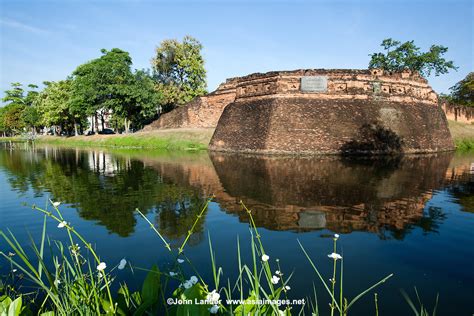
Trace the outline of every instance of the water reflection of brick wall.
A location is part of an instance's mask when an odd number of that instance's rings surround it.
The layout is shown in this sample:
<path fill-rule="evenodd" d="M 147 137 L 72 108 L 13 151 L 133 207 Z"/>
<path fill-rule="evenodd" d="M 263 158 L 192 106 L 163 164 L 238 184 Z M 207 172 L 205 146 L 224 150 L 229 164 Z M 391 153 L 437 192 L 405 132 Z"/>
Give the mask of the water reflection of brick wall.
<path fill-rule="evenodd" d="M 227 193 L 241 199 L 253 209 L 257 224 L 272 229 L 312 230 L 325 227 L 336 231 L 345 232 L 356 230 L 371 231 L 375 232 L 386 225 L 396 229 L 401 229 L 408 224 L 415 222 L 423 216 L 423 209 L 426 202 L 431 196 L 431 191 L 443 186 L 445 173 L 452 156 L 448 154 L 426 157 L 408 157 L 400 159 L 373 161 L 349 161 L 339 159 L 289 158 L 278 158 L 239 156 L 232 155 L 228 156 L 220 154 L 211 156 L 220 179 Z M 239 210 L 238 205 L 226 205 L 229 212 L 238 214 L 240 219 L 246 221 L 248 216 Z"/>
<path fill-rule="evenodd" d="M 145 160 L 146 165 L 157 169 L 164 178 L 177 184 L 198 188 L 204 194 L 216 194 L 216 200 L 226 212 L 236 215 L 240 221 L 248 222 L 247 214 L 240 209 L 239 201 L 243 200 L 253 211 L 253 215 L 258 226 L 279 230 L 290 230 L 305 231 L 326 228 L 340 232 L 362 231 L 379 232 L 384 229 L 401 230 L 421 219 L 426 201 L 430 199 L 433 191 L 446 185 L 446 175 L 452 156 L 448 154 L 385 159 L 381 160 L 347 160 L 340 158 L 301 158 L 267 157 L 221 154 L 213 153 L 210 160 L 205 156 L 165 160 Z"/>

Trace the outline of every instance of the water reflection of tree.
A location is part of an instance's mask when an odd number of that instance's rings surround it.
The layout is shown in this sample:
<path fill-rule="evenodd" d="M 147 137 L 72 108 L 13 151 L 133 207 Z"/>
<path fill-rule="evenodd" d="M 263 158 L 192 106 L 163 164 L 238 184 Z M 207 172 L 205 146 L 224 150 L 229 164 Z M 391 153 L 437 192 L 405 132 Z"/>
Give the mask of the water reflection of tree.
<path fill-rule="evenodd" d="M 189 187 L 177 186 L 165 179 L 153 169 L 148 168 L 140 161 L 117 157 L 108 155 L 102 152 L 82 152 L 71 150 L 56 150 L 51 153 L 39 150 L 15 150 L 10 152 L 0 151 L 0 166 L 7 172 L 10 185 L 14 190 L 24 193 L 30 189 L 34 190 L 36 197 L 48 192 L 50 197 L 55 200 L 70 204 L 77 209 L 80 216 L 87 220 L 97 221 L 100 225 L 104 225 L 110 231 L 122 236 L 127 236 L 133 233 L 136 222 L 134 211 L 137 207 L 145 213 L 155 209 L 159 211 L 159 227 L 169 238 L 178 238 L 184 236 L 190 226 L 188 222 L 194 219 L 202 202 L 195 190 Z M 198 231 L 202 229 L 202 225 L 197 227 Z"/>
<path fill-rule="evenodd" d="M 403 229 L 398 229 L 395 227 L 386 225 L 380 230 L 379 234 L 380 238 L 384 240 L 392 239 L 402 240 L 416 228 L 421 228 L 423 232 L 423 235 L 427 235 L 429 233 L 438 233 L 438 230 L 441 224 L 447 217 L 446 213 L 439 207 L 430 206 L 416 222 L 407 224 Z"/>
<path fill-rule="evenodd" d="M 453 183 L 448 189 L 451 194 L 456 198 L 458 203 L 462 206 L 462 211 L 470 212 L 474 213 L 474 176 L 470 175 L 470 177 L 463 182 L 457 183 Z"/>
<path fill-rule="evenodd" d="M 156 221 L 160 231 L 163 235 L 169 239 L 178 241 L 180 239 L 184 238 L 192 226 L 203 206 L 203 200 L 195 194 L 190 196 L 176 196 L 165 201 L 160 204 L 157 209 Z M 195 230 L 198 234 L 193 234 L 189 240 L 189 244 L 198 244 L 203 239 L 204 221 L 202 218 L 196 225 Z M 180 243 L 177 241 L 176 245 Z"/>

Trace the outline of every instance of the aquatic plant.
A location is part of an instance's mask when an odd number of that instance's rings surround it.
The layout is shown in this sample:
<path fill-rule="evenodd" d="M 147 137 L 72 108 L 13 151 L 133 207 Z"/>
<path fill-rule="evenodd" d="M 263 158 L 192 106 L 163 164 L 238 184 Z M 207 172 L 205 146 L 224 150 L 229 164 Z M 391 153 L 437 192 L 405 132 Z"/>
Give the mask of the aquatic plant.
<path fill-rule="evenodd" d="M 212 314 L 235 315 L 302 315 L 306 313 L 318 315 L 320 310 L 315 286 L 313 286 L 313 297 L 303 301 L 299 310 L 295 311 L 282 301 L 289 301 L 288 294 L 293 273 L 287 276 L 280 265 L 280 260 L 274 258 L 266 251 L 251 212 L 241 201 L 242 210 L 248 214 L 249 222 L 251 263 L 243 263 L 239 239 L 237 239 L 237 279 L 223 282 L 223 268 L 218 266 L 210 235 L 208 239 L 212 274 L 212 285 L 207 283 L 200 274 L 198 269 L 186 255 L 185 247 L 197 224 L 203 217 L 213 197 L 208 197 L 181 245 L 176 249 L 172 249 L 168 241 L 140 210 L 135 210 L 147 223 L 174 259 L 174 266 L 167 271 L 160 271 L 156 265 L 148 269 L 133 266 L 125 258 L 111 268 L 96 252 L 94 247 L 64 218 L 59 210 L 60 202 L 51 202 L 53 212 L 33 205 L 33 209 L 45 215 L 39 245 L 31 237 L 31 243 L 34 256 L 30 257 L 11 231 L 5 233 L 0 230 L 0 235 L 11 248 L 11 252 L 0 254 L 12 266 L 8 277 L 2 277 L 0 284 L 0 315 L 30 315 L 32 310 L 42 315 L 100 315 L 208 315 Z M 361 298 L 394 275 L 390 274 L 351 299 L 344 296 L 344 258 L 338 251 L 337 243 L 340 237 L 337 233 L 333 237 L 333 252 L 327 255 L 333 262 L 333 272 L 329 282 L 323 277 L 314 261 L 299 241 L 300 247 L 330 298 L 329 309 L 331 315 L 346 316 L 353 305 Z M 128 266 L 132 270 L 144 270 L 148 273 L 139 291 L 131 292 L 126 284 L 120 284 L 116 293 L 112 295 L 112 285 L 115 280 L 114 269 L 122 270 Z M 57 228 L 66 231 L 68 244 L 50 240 L 46 235 L 48 218 L 57 222 Z M 416 315 L 429 315 L 416 294 L 420 305 L 420 313 L 406 294 L 405 298 Z M 188 265 L 194 275 L 187 276 L 183 265 Z M 378 315 L 378 301 L 376 293 L 374 299 L 376 315 Z M 171 288 L 172 280 L 178 280 L 179 286 Z M 51 254 L 47 257 L 45 249 L 50 249 Z M 22 281 L 15 280 L 17 274 Z M 27 288 L 35 289 L 28 292 Z"/>

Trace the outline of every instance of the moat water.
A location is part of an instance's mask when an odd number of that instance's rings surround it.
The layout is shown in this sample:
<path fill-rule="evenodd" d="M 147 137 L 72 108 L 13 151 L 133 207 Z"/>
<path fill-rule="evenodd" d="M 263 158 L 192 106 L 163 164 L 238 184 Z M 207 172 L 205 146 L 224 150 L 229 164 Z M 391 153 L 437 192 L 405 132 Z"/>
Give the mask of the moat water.
<path fill-rule="evenodd" d="M 327 299 L 323 288 L 298 245 L 298 239 L 311 255 L 323 274 L 330 279 L 332 262 L 326 255 L 332 252 L 332 235 L 338 232 L 340 249 L 344 259 L 344 283 L 347 296 L 352 297 L 391 272 L 395 276 L 377 289 L 380 315 L 405 315 L 411 312 L 400 293 L 402 288 L 414 297 L 413 286 L 417 287 L 425 304 L 431 309 L 439 292 L 439 315 L 471 315 L 474 311 L 474 154 L 445 154 L 377 159 L 311 158 L 268 157 L 198 153 L 185 154 L 131 150 L 91 150 L 0 144 L 0 230 L 12 230 L 23 245 L 29 244 L 29 233 L 38 240 L 42 227 L 42 216 L 23 204 L 45 206 L 48 200 L 60 201 L 64 217 L 96 247 L 102 258 L 111 268 L 124 257 L 135 267 L 149 268 L 156 263 L 165 271 L 174 262 L 146 222 L 133 211 L 138 207 L 174 247 L 178 247 L 186 235 L 207 196 L 214 194 L 214 199 L 188 242 L 185 252 L 209 284 L 213 284 L 208 245 L 208 234 L 212 241 L 218 264 L 224 268 L 223 280 L 235 280 L 237 273 L 237 239 L 240 239 L 243 262 L 251 263 L 248 217 L 239 204 L 240 199 L 251 209 L 272 265 L 277 257 L 286 275 L 293 273 L 289 297 L 299 299 L 311 295 L 314 281 L 318 292 L 321 314 L 327 314 Z M 374 314 L 373 292 L 353 307 L 353 315 Z M 134 274 L 126 269 L 118 272 L 118 281 L 127 281 L 131 288 L 138 287 L 144 275 L 136 269 Z M 53 239 L 66 241 L 66 233 L 50 221 L 48 233 Z M 9 272 L 10 265 L 0 260 L 0 276 Z M 1 239 L 0 250 L 9 250 Z"/>

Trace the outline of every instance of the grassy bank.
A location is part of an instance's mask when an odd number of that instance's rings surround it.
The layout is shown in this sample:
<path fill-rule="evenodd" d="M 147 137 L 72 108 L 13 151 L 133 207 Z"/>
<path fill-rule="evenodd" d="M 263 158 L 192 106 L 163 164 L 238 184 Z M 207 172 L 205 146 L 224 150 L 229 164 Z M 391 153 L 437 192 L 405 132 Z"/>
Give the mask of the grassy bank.
<path fill-rule="evenodd" d="M 47 136 L 39 136 L 36 141 L 42 144 L 48 144 L 71 147 L 81 146 L 88 147 L 104 147 L 127 148 L 161 149 L 172 150 L 203 150 L 207 148 L 214 131 L 214 128 L 191 128 L 187 129 L 177 129 L 157 130 L 149 132 L 139 132 L 134 134 L 124 135 L 103 135 L 81 136 L 69 137 Z M 466 124 L 449 120 L 449 128 L 457 149 L 461 151 L 465 151 L 474 150 L 474 124 Z M 26 140 L 20 136 L 10 137 L 0 138 L 0 141 L 5 141 L 20 142 Z"/>
<path fill-rule="evenodd" d="M 451 132 L 454 141 L 456 145 L 457 150 L 463 151 L 474 150 L 474 124 L 467 124 L 454 121 L 449 121 L 449 128 Z"/>
<path fill-rule="evenodd" d="M 136 148 L 164 149 L 171 150 L 201 150 L 206 149 L 212 136 L 213 129 L 171 129 L 148 132 L 142 132 L 126 135 L 103 135 L 81 136 L 70 137 L 42 136 L 37 138 L 37 143 L 65 146 L 105 147 Z"/>
<path fill-rule="evenodd" d="M 14 136 L 10 137 L 0 137 L 0 142 L 23 142 L 27 140 L 25 139 L 20 136 Z"/>

